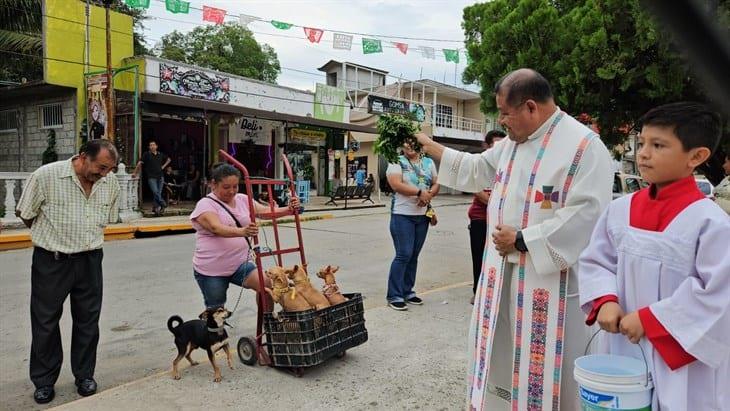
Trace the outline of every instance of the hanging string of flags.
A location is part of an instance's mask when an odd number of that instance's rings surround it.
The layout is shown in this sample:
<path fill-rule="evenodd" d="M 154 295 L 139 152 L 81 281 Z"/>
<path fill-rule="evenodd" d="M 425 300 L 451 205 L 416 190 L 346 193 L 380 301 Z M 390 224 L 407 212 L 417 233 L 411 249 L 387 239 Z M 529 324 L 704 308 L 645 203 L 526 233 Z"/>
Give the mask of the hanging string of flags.
<path fill-rule="evenodd" d="M 238 24 L 245 27 L 256 21 L 267 22 L 277 29 L 282 30 L 289 30 L 295 27 L 301 27 L 307 40 L 312 43 L 319 44 L 326 30 L 317 28 L 301 26 L 281 21 L 263 19 L 255 16 L 240 14 L 238 18 Z M 202 9 L 203 21 L 221 25 L 228 15 L 226 10 L 203 5 Z M 333 48 L 339 50 L 352 50 L 354 35 L 332 31 L 333 39 Z M 375 38 L 361 36 L 362 52 L 368 54 L 383 53 L 383 40 Z M 156 0 L 165 3 L 166 10 L 174 14 L 189 14 L 191 7 L 189 1 L 175 0 Z M 460 63 L 460 54 L 464 53 L 467 64 L 471 63 L 471 59 L 465 49 L 452 49 L 442 48 L 441 51 L 446 62 Z M 427 46 L 417 46 L 422 58 L 436 60 L 436 48 Z M 133 8 L 149 8 L 151 0 L 124 0 L 126 5 Z M 404 55 L 408 55 L 409 44 L 404 42 L 388 41 L 390 45 Z"/>

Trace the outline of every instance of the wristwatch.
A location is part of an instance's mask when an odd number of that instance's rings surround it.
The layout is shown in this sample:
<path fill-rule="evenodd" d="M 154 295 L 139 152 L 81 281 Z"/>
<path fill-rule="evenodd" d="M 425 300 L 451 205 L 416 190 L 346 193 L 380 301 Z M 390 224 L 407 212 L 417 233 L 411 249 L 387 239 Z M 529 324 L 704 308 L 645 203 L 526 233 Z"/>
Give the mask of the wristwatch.
<path fill-rule="evenodd" d="M 416 195 L 416 197 L 420 199 L 420 194 L 421 196 L 422 191 L 423 190 L 419 189 Z"/>
<path fill-rule="evenodd" d="M 528 252 L 528 249 L 525 243 L 523 236 L 522 231 L 517 231 L 516 236 L 515 245 L 515 249 L 516 249 L 521 252 Z"/>

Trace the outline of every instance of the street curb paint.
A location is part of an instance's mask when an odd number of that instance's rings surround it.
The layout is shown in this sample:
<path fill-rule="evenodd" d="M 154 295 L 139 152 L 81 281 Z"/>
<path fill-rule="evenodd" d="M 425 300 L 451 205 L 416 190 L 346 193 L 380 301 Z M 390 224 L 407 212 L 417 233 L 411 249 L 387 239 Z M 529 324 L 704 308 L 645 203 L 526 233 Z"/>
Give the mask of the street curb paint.
<path fill-rule="evenodd" d="M 192 232 L 193 228 L 191 223 L 180 223 L 176 224 L 130 225 L 118 225 L 106 227 L 104 231 L 105 241 L 122 240 L 134 239 L 140 233 L 145 233 L 146 238 L 150 237 L 150 234 L 158 233 L 173 234 L 178 232 L 183 233 L 187 233 Z M 0 251 L 8 250 L 29 248 L 33 246 L 29 232 L 21 234 L 0 234 Z M 304 216 L 300 217 L 301 222 L 324 220 L 336 218 L 333 214 L 322 214 L 324 215 Z M 277 224 L 288 224 L 295 222 L 294 218 L 278 219 Z M 259 226 L 271 226 L 271 221 L 262 221 Z"/>

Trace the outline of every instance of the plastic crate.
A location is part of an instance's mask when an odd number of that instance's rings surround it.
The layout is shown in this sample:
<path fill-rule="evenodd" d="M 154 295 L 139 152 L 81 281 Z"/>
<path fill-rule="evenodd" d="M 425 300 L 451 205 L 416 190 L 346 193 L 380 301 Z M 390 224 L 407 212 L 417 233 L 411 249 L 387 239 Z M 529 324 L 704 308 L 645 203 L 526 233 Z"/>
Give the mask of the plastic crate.
<path fill-rule="evenodd" d="M 330 358 L 367 341 L 368 335 L 365 326 L 364 312 L 361 293 L 343 294 L 349 301 L 317 311 L 313 310 L 290 313 L 282 312 L 278 314 L 276 319 L 272 313 L 264 313 L 264 329 L 266 337 L 266 346 L 273 365 L 279 367 L 311 367 L 322 363 Z"/>

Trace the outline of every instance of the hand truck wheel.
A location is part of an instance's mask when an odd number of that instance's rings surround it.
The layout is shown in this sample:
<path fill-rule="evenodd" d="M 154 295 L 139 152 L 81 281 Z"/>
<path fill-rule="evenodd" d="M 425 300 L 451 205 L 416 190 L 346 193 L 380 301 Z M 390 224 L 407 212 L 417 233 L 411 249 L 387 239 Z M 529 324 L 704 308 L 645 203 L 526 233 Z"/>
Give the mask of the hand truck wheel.
<path fill-rule="evenodd" d="M 346 353 L 346 351 L 341 351 L 343 352 L 340 352 L 336 354 L 335 355 L 336 358 L 341 359 L 345 357 Z"/>
<path fill-rule="evenodd" d="M 245 364 L 251 366 L 256 363 L 256 347 L 254 342 L 251 338 L 245 337 L 241 337 L 237 344 L 237 350 L 240 361 Z"/>

